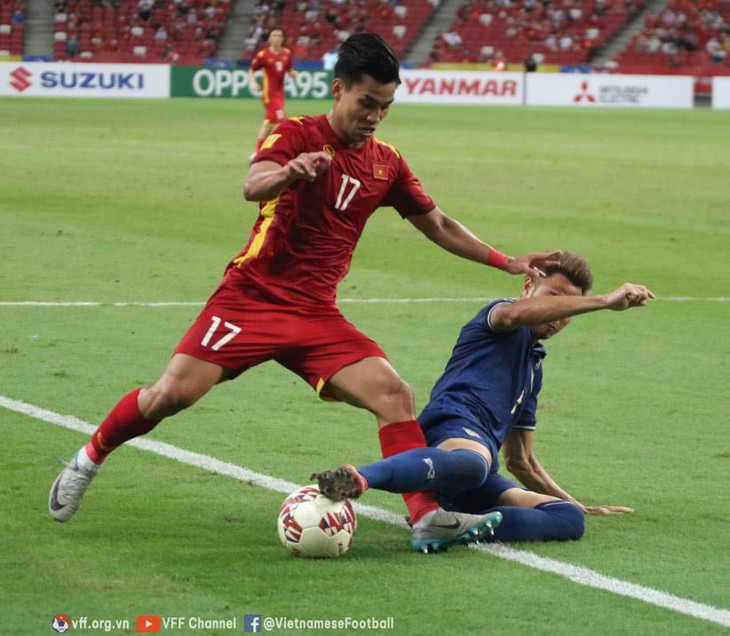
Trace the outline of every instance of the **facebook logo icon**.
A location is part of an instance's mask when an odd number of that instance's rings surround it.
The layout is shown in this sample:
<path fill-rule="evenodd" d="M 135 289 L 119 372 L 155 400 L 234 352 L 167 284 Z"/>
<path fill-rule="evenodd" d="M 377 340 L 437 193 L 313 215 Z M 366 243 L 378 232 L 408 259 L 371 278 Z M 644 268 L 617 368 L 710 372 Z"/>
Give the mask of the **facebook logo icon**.
<path fill-rule="evenodd" d="M 244 632 L 253 633 L 260 633 L 262 630 L 261 619 L 261 615 L 244 615 Z"/>

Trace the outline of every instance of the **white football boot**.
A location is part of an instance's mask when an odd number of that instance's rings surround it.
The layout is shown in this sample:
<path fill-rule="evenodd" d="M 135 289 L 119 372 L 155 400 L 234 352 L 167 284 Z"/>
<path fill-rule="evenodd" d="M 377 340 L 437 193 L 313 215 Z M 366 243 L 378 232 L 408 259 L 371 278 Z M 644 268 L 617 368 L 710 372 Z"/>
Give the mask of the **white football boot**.
<path fill-rule="evenodd" d="M 478 515 L 448 511 L 440 508 L 424 515 L 412 528 L 411 542 L 414 550 L 425 553 L 443 551 L 456 544 L 467 544 L 477 542 L 488 535 L 492 535 L 494 530 L 502 521 L 502 514 L 498 511 L 482 515 Z"/>
<path fill-rule="evenodd" d="M 52 518 L 59 522 L 66 522 L 74 515 L 87 489 L 100 467 L 89 459 L 83 447 L 75 455 L 66 465 L 53 484 L 49 496 L 49 512 Z"/>

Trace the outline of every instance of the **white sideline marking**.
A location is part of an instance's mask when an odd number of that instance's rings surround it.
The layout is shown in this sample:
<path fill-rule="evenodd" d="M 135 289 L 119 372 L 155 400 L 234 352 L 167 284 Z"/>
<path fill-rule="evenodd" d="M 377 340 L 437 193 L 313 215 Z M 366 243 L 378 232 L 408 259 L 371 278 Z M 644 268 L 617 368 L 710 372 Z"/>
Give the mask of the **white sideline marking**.
<path fill-rule="evenodd" d="M 555 560 L 499 544 L 481 544 L 469 546 L 476 550 L 542 571 L 559 575 L 581 585 L 600 589 L 724 626 L 730 626 L 730 611 L 679 597 L 648 587 L 609 577 L 584 567 Z M 246 468 L 222 461 L 212 457 L 183 449 L 167 443 L 136 437 L 125 444 L 166 457 L 185 464 L 254 484 L 270 490 L 287 494 L 299 488 L 297 484 L 252 471 Z M 75 417 L 62 415 L 30 404 L 0 395 L 0 407 L 75 431 L 89 435 L 95 431 L 96 427 Z M 354 502 L 358 514 L 403 528 L 408 528 L 402 517 L 390 511 Z"/>
<path fill-rule="evenodd" d="M 149 301 L 112 302 L 92 301 L 0 301 L 0 307 L 170 307 L 203 306 L 205 301 Z M 424 298 L 347 298 L 337 299 L 339 304 L 394 304 L 425 303 L 486 303 L 496 299 L 485 297 L 463 297 L 459 298 L 437 297 L 428 297 Z M 721 303 L 730 302 L 730 297 L 702 297 L 680 296 L 657 297 L 657 301 L 680 302 L 700 302 Z"/>

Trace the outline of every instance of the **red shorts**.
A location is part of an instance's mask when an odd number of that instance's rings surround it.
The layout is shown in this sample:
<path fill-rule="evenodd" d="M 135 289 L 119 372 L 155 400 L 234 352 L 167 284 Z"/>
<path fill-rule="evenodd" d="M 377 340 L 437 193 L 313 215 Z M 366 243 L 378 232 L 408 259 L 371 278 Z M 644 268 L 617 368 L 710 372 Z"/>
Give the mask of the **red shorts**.
<path fill-rule="evenodd" d="M 260 363 L 272 359 L 300 376 L 320 394 L 325 383 L 340 369 L 368 357 L 388 358 L 382 349 L 343 317 L 336 306 L 305 308 L 291 307 L 266 302 L 250 297 L 224 282 L 211 297 L 203 310 L 175 349 L 175 353 L 183 353 L 222 366 L 235 376 Z"/>
<path fill-rule="evenodd" d="M 271 100 L 268 104 L 264 104 L 265 110 L 265 121 L 269 123 L 280 123 L 286 119 L 286 114 L 284 108 L 284 101 L 277 99 L 275 100 Z"/>

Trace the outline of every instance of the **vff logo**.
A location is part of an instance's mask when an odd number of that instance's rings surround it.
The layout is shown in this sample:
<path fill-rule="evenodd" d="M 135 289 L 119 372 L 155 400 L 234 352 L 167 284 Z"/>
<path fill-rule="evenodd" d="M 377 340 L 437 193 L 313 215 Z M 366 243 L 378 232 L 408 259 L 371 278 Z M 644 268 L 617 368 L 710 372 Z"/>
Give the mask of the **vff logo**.
<path fill-rule="evenodd" d="M 53 617 L 52 626 L 53 630 L 60 634 L 62 634 L 69 630 L 71 622 L 68 616 L 63 614 L 59 614 Z"/>
<path fill-rule="evenodd" d="M 32 77 L 32 73 L 23 67 L 21 66 L 11 72 L 10 75 L 13 79 L 9 84 L 19 92 L 22 92 L 32 86 L 32 84 L 28 78 Z"/>

